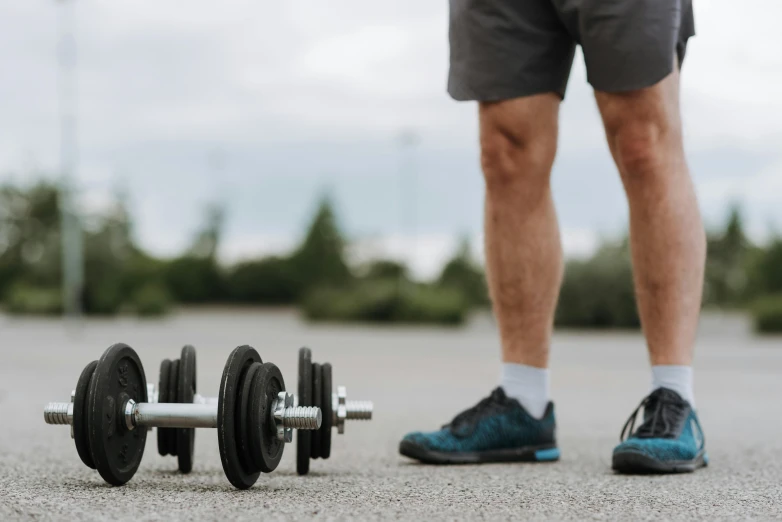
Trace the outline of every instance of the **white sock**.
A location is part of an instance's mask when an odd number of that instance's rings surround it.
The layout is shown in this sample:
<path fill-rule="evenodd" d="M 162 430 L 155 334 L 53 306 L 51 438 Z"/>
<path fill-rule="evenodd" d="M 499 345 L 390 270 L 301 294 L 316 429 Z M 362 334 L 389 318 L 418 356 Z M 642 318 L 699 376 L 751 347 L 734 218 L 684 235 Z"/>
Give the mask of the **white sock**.
<path fill-rule="evenodd" d="M 538 419 L 543 418 L 549 399 L 549 370 L 515 363 L 502 363 L 501 386 L 508 397 L 518 400 L 531 416 Z"/>
<path fill-rule="evenodd" d="M 688 401 L 693 409 L 695 408 L 693 381 L 693 372 L 691 366 L 669 365 L 654 365 L 652 368 L 652 391 L 662 387 L 670 389 L 678 393 L 684 400 Z"/>

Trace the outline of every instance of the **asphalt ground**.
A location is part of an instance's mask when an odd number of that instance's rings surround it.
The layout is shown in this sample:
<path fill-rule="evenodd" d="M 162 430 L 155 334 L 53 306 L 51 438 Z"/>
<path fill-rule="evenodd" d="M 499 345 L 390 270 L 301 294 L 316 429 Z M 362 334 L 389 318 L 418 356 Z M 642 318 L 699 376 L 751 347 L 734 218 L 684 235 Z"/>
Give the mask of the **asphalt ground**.
<path fill-rule="evenodd" d="M 0 520 L 28 519 L 87 520 L 392 519 L 711 520 L 782 519 L 782 338 L 753 338 L 743 321 L 730 317 L 707 317 L 702 326 L 696 360 L 696 395 L 711 465 L 697 473 L 673 476 L 619 476 L 610 471 L 610 456 L 624 421 L 649 389 L 649 371 L 642 336 L 632 333 L 557 333 L 553 345 L 552 376 L 562 460 L 552 464 L 520 464 L 432 467 L 417 464 L 397 455 L 398 440 L 409 430 L 435 429 L 461 410 L 476 403 L 496 385 L 499 373 L 497 329 L 483 317 L 460 329 L 309 326 L 287 312 L 206 310 L 183 312 L 161 322 L 130 319 L 93 320 L 73 329 L 56 320 L 23 320 L 0 317 Z M 227 354 L 237 345 L 249 344 L 281 368 L 289 390 L 295 390 L 297 349 L 304 344 L 312 348 L 314 361 L 333 363 L 335 384 L 346 384 L 349 397 L 375 401 L 374 421 L 347 424 L 345 435 L 333 435 L 331 459 L 314 461 L 309 477 L 296 476 L 294 444 L 289 445 L 276 472 L 262 476 L 252 489 L 237 492 L 227 481 L 221 467 L 215 430 L 198 429 L 194 471 L 186 477 L 176 472 L 175 458 L 158 456 L 154 432 L 150 433 L 144 458 L 136 476 L 123 487 L 111 487 L 80 461 L 67 427 L 45 425 L 41 409 L 48 401 L 67 401 L 82 368 L 115 342 L 126 342 L 138 351 L 149 379 L 156 381 L 161 359 L 177 357 L 183 343 L 197 347 L 199 393 L 216 395 Z"/>

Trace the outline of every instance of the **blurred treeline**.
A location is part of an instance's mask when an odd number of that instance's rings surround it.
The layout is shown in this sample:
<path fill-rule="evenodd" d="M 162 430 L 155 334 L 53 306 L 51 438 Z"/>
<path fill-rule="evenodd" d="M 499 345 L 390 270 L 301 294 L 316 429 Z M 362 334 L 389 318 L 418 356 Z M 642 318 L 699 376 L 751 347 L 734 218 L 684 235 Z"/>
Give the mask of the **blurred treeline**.
<path fill-rule="evenodd" d="M 414 282 L 404 264 L 386 259 L 358 265 L 349 262 L 348 245 L 328 198 L 321 201 L 299 245 L 287 255 L 248 260 L 231 266 L 220 266 L 217 256 L 224 216 L 221 207 L 208 208 L 202 228 L 186 251 L 174 259 L 160 259 L 148 254 L 134 241 L 132 221 L 124 198 L 119 197 L 111 207 L 96 215 L 83 216 L 85 280 L 82 302 L 85 313 L 103 315 L 129 312 L 144 315 L 164 315 L 172 305 L 214 304 L 298 306 L 309 319 L 384 322 L 428 322 L 459 325 L 474 309 L 490 307 L 482 268 L 472 259 L 466 239 L 432 282 Z M 41 183 L 31 187 L 0 186 L 0 300 L 9 313 L 55 314 L 62 313 L 61 290 L 62 266 L 59 201 L 56 185 Z M 782 331 L 782 239 L 775 239 L 764 247 L 752 244 L 745 235 L 738 209 L 733 209 L 724 229 L 709 234 L 704 306 L 753 311 L 758 330 Z M 635 305 L 628 242 L 607 242 L 589 259 L 568 261 L 556 319 L 557 326 L 583 328 L 638 328 L 639 322 Z"/>
<path fill-rule="evenodd" d="M 112 206 L 98 214 L 82 216 L 84 244 L 85 277 L 82 302 L 84 312 L 91 315 L 108 315 L 127 312 L 143 315 L 163 315 L 173 305 L 222 304 L 242 305 L 299 306 L 310 319 L 423 322 L 460 324 L 472 306 L 484 306 L 488 303 L 481 269 L 469 259 L 467 245 L 444 267 L 441 278 L 431 283 L 412 282 L 404 265 L 391 261 L 377 261 L 363 266 L 350 266 L 347 253 L 348 245 L 337 225 L 333 209 L 328 199 L 321 200 L 309 227 L 297 247 L 287 255 L 247 260 L 231 266 L 221 266 L 217 256 L 224 217 L 222 209 L 216 206 L 207 209 L 202 227 L 187 250 L 173 259 L 158 258 L 143 250 L 134 240 L 132 221 L 124 198 L 118 197 Z M 41 183 L 31 187 L 0 186 L 0 301 L 7 312 L 18 314 L 62 314 L 62 255 L 59 193 L 55 184 Z"/>

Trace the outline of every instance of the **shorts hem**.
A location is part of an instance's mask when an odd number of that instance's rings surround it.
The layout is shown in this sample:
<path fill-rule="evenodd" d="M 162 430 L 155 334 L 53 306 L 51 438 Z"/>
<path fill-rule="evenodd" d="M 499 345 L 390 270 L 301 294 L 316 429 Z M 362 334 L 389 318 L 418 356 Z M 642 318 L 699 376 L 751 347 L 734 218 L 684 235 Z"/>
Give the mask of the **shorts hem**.
<path fill-rule="evenodd" d="M 596 91 L 608 93 L 627 93 L 640 90 L 654 86 L 670 75 L 673 71 L 673 63 L 659 73 L 637 81 L 620 84 L 616 82 L 605 82 L 611 85 L 600 85 L 601 82 L 590 80 L 587 81 Z"/>
<path fill-rule="evenodd" d="M 674 60 L 672 59 L 666 67 L 661 67 L 658 73 L 650 75 L 646 78 L 632 82 L 627 82 L 624 84 L 617 82 L 604 82 L 611 85 L 597 85 L 602 82 L 587 78 L 589 84 L 597 91 L 609 93 L 625 93 L 640 90 L 654 86 L 670 75 L 674 70 Z M 686 52 L 686 48 L 689 37 L 677 42 L 676 49 L 676 61 L 677 67 L 681 70 Z"/>
<path fill-rule="evenodd" d="M 548 93 L 556 94 L 563 101 L 566 93 L 559 88 L 543 87 L 492 89 L 481 90 L 456 88 L 450 85 L 447 90 L 452 99 L 461 102 L 467 101 L 486 102 L 496 102 Z"/>

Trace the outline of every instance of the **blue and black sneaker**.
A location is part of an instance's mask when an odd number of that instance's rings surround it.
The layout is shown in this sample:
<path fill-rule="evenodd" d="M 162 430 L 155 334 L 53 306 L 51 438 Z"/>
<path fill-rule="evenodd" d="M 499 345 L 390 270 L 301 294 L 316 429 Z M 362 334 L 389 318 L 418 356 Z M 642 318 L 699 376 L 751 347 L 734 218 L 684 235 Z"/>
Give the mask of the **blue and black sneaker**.
<path fill-rule="evenodd" d="M 400 444 L 399 450 L 402 455 L 430 464 L 456 464 L 531 461 L 555 461 L 559 459 L 560 453 L 556 445 L 554 406 L 550 401 L 542 419 L 535 419 L 524 409 L 518 401 L 507 397 L 502 388 L 498 387 L 486 398 L 473 407 L 461 413 L 439 431 L 427 433 L 416 432 L 406 435 Z"/>
<path fill-rule="evenodd" d="M 705 449 L 703 432 L 695 412 L 687 401 L 674 391 L 666 388 L 658 388 L 645 398 L 632 414 L 624 426 L 620 438 L 621 443 L 613 450 L 612 468 L 621 473 L 667 473 L 690 472 L 707 465 L 708 459 Z M 632 432 L 637 414 L 644 407 L 644 421 L 633 434 Z"/>

